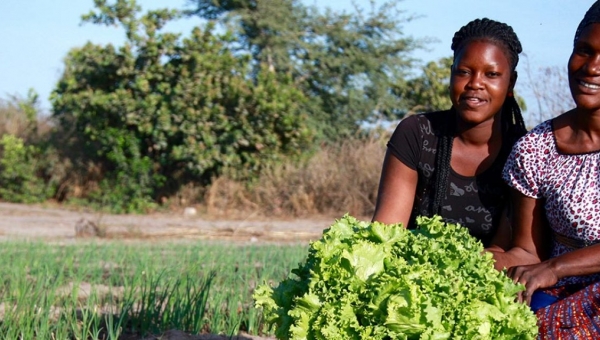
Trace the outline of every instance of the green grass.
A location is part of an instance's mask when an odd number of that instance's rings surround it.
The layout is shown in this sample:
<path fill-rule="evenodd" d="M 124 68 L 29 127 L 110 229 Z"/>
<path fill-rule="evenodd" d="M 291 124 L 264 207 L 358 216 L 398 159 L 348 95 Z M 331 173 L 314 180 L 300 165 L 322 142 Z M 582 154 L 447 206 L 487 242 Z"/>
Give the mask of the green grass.
<path fill-rule="evenodd" d="M 62 245 L 14 241 L 1 243 L 0 255 L 0 339 L 118 339 L 124 335 L 138 334 L 142 336 L 161 333 L 170 329 L 178 329 L 195 334 L 208 332 L 216 334 L 234 335 L 241 330 L 254 335 L 266 333 L 259 310 L 254 309 L 252 294 L 255 287 L 266 281 L 275 283 L 285 278 L 307 255 L 308 245 L 238 245 L 202 242 L 190 243 L 99 242 Z"/>

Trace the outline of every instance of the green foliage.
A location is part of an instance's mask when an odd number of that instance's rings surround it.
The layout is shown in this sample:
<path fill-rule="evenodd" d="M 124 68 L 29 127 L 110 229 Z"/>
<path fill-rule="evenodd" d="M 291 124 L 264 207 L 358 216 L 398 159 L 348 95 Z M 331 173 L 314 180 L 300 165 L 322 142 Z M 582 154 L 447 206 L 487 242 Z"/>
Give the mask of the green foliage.
<path fill-rule="evenodd" d="M 107 144 L 111 145 L 112 149 L 106 153 L 106 159 L 116 166 L 111 175 L 100 182 L 99 190 L 91 193 L 91 201 L 102 209 L 117 213 L 138 212 L 145 212 L 155 208 L 156 204 L 152 198 L 153 188 L 164 180 L 159 174 L 153 173 L 153 164 L 150 158 L 139 154 L 138 143 L 135 135 L 113 128 L 108 128 L 103 137 L 111 139 Z"/>
<path fill-rule="evenodd" d="M 408 80 L 399 86 L 394 87 L 396 92 L 406 100 L 408 109 L 407 114 L 445 110 L 449 109 L 452 105 L 448 91 L 451 72 L 451 68 L 453 61 L 452 57 L 442 58 L 436 62 L 431 61 L 422 68 L 422 74 L 417 77 Z"/>
<path fill-rule="evenodd" d="M 363 222 L 346 215 L 325 231 L 321 240 L 312 243 L 306 262 L 291 272 L 298 277 L 284 280 L 274 289 L 267 285 L 258 286 L 254 295 L 257 307 L 263 308 L 266 321 L 277 326 L 276 335 L 278 339 L 492 339 L 535 339 L 537 333 L 536 318 L 527 305 L 515 301 L 516 294 L 525 287 L 515 284 L 505 274 L 495 270 L 491 254 L 482 255 L 483 249 L 482 243 L 469 235 L 468 230 L 459 225 L 443 223 L 439 215 L 432 218 L 421 217 L 417 218 L 418 230 L 407 230 L 401 225 Z"/>
<path fill-rule="evenodd" d="M 212 25 L 194 29 L 188 37 L 161 31 L 165 24 L 181 15 L 178 11 L 163 9 L 140 14 L 140 9 L 134 0 L 118 0 L 113 4 L 96 0 L 97 11 L 84 16 L 85 21 L 109 25 L 120 24 L 125 30 L 127 42 L 119 48 L 90 44 L 71 50 L 65 61 L 65 71 L 51 97 L 54 115 L 62 128 L 71 128 L 90 159 L 102 165 L 106 180 L 104 191 L 117 188 L 123 192 L 112 191 L 108 200 L 118 206 L 119 196 L 125 211 L 133 209 L 130 202 L 136 200 L 135 207 L 168 190 L 175 190 L 189 179 L 207 184 L 215 176 L 226 173 L 238 178 L 251 178 L 266 165 L 300 153 L 310 145 L 313 133 L 308 127 L 307 116 L 299 110 L 306 100 L 303 93 L 294 88 L 291 77 L 278 77 L 266 67 L 259 67 L 251 78 L 249 59 L 231 51 L 232 36 L 215 34 Z"/>
<path fill-rule="evenodd" d="M 7 134 L 3 134 L 0 140 L 1 153 L 0 162 L 0 197 L 5 201 L 21 203 L 30 203 L 41 202 L 51 197 L 53 193 L 54 188 L 46 183 L 38 173 L 41 164 L 40 159 L 41 153 L 39 149 L 34 146 L 29 145 L 25 145 L 23 140 L 13 135 Z"/>
<path fill-rule="evenodd" d="M 234 32 L 239 49 L 251 56 L 255 65 L 266 65 L 279 75 L 287 77 L 291 75 L 294 83 L 309 100 L 303 104 L 303 111 L 309 113 L 315 129 L 326 139 L 333 140 L 353 135 L 365 121 L 374 121 L 384 117 L 400 118 L 405 111 L 403 100 L 390 91 L 391 85 L 400 83 L 412 66 L 412 59 L 407 55 L 422 43 L 403 35 L 401 25 L 411 20 L 398 7 L 400 1 L 392 0 L 375 9 L 374 2 L 369 11 L 359 8 L 353 13 L 321 11 L 315 6 L 307 6 L 297 0 L 275 0 L 263 1 L 241 0 L 232 1 L 195 0 L 189 2 L 196 6 L 189 12 L 209 20 L 218 20 Z"/>
<path fill-rule="evenodd" d="M 34 89 L 29 89 L 27 96 L 25 100 L 19 101 L 19 107 L 24 114 L 27 121 L 34 129 L 36 125 L 38 112 L 39 96 Z"/>

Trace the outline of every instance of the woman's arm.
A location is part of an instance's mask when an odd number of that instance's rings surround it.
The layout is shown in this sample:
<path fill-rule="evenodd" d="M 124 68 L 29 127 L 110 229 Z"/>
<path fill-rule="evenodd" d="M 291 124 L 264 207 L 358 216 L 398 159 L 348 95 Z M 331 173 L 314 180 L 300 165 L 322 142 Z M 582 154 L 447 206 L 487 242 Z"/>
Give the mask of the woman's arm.
<path fill-rule="evenodd" d="M 486 250 L 494 252 L 502 252 L 506 251 L 510 249 L 512 244 L 512 229 L 508 213 L 508 207 L 506 207 L 501 214 L 500 219 L 498 223 L 498 227 L 489 247 Z"/>
<path fill-rule="evenodd" d="M 508 207 L 501 213 L 499 224 L 495 234 L 490 244 L 485 250 L 494 254 L 495 258 L 503 255 L 497 255 L 497 253 L 503 253 L 511 249 L 512 243 L 512 229 L 508 213 Z M 505 269 L 497 261 L 494 266 L 499 271 Z"/>
<path fill-rule="evenodd" d="M 537 289 L 550 287 L 556 284 L 560 279 L 570 276 L 581 276 L 588 275 L 600 272 L 600 244 L 591 246 L 572 251 L 538 264 L 528 265 L 523 265 L 512 267 L 508 270 L 508 276 L 512 278 L 514 282 L 518 282 L 526 286 L 526 290 L 520 293 L 519 300 L 524 301 L 530 304 L 532 295 Z"/>
<path fill-rule="evenodd" d="M 385 156 L 379 185 L 378 194 L 373 221 L 378 221 L 388 224 L 397 223 L 401 223 L 406 227 L 409 221 L 415 198 L 418 176 L 417 171 L 412 169 L 403 163 L 396 157 L 388 149 Z"/>
<path fill-rule="evenodd" d="M 569 252 L 557 257 L 548 260 L 544 262 L 556 275 L 558 279 L 571 276 L 582 276 L 600 273 L 600 244 L 596 244 L 591 246 L 586 247 Z"/>
<path fill-rule="evenodd" d="M 524 284 L 527 290 L 519 293 L 519 300 L 530 304 L 533 292 L 539 288 L 549 287 L 555 284 L 559 279 L 554 270 L 548 266 L 548 261 L 544 261 L 549 257 L 552 246 L 552 232 L 546 220 L 544 208 L 544 201 L 526 196 L 512 188 L 512 200 L 515 210 L 513 221 L 514 230 L 513 247 L 507 252 L 503 254 L 494 254 L 497 261 L 496 267 L 509 267 L 507 274 L 514 282 Z"/>
<path fill-rule="evenodd" d="M 548 257 L 551 245 L 550 234 L 551 234 L 546 222 L 543 205 L 543 200 L 529 197 L 524 195 L 515 189 L 511 189 L 511 196 L 513 211 L 511 218 L 513 228 L 512 233 L 513 238 L 512 243 L 512 248 L 506 252 L 494 251 L 495 265 L 497 269 L 508 268 L 518 265 L 532 264 L 539 263 Z"/>
<path fill-rule="evenodd" d="M 522 265 L 513 267 L 509 269 L 508 274 L 514 281 L 524 284 L 527 289 L 521 294 L 520 299 L 525 301 L 529 304 L 533 292 L 538 289 L 550 287 L 556 284 L 560 279 L 571 276 L 582 276 L 600 273 L 600 244 L 596 244 L 591 246 L 586 247 L 569 252 L 557 257 L 549 259 L 541 263 L 532 265 Z"/>

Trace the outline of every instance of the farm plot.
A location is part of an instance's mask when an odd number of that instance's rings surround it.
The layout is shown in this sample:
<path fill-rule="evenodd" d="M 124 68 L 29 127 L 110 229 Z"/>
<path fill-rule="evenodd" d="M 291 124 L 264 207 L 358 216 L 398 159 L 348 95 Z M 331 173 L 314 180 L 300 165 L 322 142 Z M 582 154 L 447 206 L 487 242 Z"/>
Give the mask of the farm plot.
<path fill-rule="evenodd" d="M 306 219 L 274 220 L 247 218 L 240 220 L 206 219 L 200 216 L 186 217 L 180 212 L 166 212 L 147 215 L 113 215 L 48 206 L 15 204 L 0 202 L 0 255 L 3 260 L 0 265 L 0 338 L 45 339 L 194 340 L 216 340 L 229 339 L 246 340 L 273 339 L 265 330 L 251 298 L 253 287 L 265 280 L 280 281 L 305 256 L 309 241 L 318 239 L 334 217 Z M 82 219 L 96 223 L 105 233 L 103 238 L 76 238 L 76 226 Z"/>
<path fill-rule="evenodd" d="M 253 307 L 252 296 L 254 288 L 260 283 L 281 280 L 304 259 L 307 249 L 307 244 L 267 245 L 240 245 L 218 242 L 128 242 L 97 240 L 64 244 L 34 241 L 5 241 L 0 248 L 0 278 L 0 339 L 156 339 L 162 335 L 161 339 L 215 339 L 217 334 L 228 336 L 245 334 L 238 339 L 257 339 L 268 336 L 259 312 Z"/>

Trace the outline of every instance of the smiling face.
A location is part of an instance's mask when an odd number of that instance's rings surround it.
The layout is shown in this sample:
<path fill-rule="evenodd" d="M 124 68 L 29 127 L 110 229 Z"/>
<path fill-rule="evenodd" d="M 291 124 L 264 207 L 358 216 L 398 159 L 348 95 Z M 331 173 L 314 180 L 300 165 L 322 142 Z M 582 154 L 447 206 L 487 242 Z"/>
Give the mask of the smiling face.
<path fill-rule="evenodd" d="M 595 23 L 587 26 L 582 30 L 576 42 L 568 64 L 569 86 L 574 100 L 578 109 L 582 109 L 588 111 L 600 111 L 600 24 Z"/>
<path fill-rule="evenodd" d="M 455 55 L 450 82 L 450 93 L 453 106 L 456 110 L 460 119 L 468 125 L 476 125 L 486 122 L 491 122 L 500 111 L 508 93 L 513 88 L 515 77 L 504 49 L 496 43 L 488 40 L 475 40 L 465 44 Z"/>

